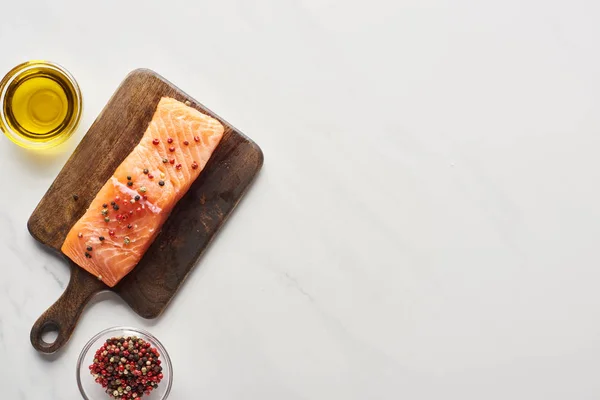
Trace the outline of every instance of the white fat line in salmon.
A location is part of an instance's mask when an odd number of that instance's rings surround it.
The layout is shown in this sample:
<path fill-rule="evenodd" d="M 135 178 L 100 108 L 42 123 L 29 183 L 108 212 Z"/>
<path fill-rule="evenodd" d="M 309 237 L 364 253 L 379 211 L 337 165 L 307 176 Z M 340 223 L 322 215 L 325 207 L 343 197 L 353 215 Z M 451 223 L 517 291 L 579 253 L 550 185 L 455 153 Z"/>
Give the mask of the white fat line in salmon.
<path fill-rule="evenodd" d="M 121 193 L 125 195 L 129 195 L 131 198 L 135 198 L 136 195 L 139 195 L 139 193 L 129 188 L 125 185 L 118 181 L 115 177 L 110 177 L 113 184 Z M 163 210 L 159 207 L 154 205 L 150 202 L 142 199 L 139 200 L 140 204 L 146 206 L 149 210 L 155 214 L 158 214 Z"/>

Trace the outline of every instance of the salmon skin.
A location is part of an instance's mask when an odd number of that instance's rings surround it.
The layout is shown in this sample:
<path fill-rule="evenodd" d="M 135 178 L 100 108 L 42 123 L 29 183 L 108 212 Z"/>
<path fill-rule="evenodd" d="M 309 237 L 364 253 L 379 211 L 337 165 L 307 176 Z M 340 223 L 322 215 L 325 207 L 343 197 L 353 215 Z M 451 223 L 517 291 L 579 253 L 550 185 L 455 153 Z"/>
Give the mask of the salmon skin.
<path fill-rule="evenodd" d="M 73 226 L 61 248 L 62 252 L 78 265 L 111 287 L 115 285 L 136 266 L 157 236 L 174 207 L 198 177 L 221 140 L 225 129 L 220 122 L 172 98 L 162 97 L 151 121 L 140 142 L 118 167 L 111 178 L 102 187 L 84 214 Z"/>

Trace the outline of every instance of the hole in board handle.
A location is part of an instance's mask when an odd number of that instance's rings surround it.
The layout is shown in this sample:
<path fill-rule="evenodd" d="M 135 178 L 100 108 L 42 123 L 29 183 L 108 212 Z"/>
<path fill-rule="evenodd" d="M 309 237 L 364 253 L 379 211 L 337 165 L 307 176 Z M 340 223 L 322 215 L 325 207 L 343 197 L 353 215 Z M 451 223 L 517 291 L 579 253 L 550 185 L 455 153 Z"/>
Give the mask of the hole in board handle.
<path fill-rule="evenodd" d="M 40 336 L 41 342 L 44 347 L 49 347 L 53 345 L 57 339 L 59 334 L 59 329 L 58 325 L 54 322 L 46 322 L 43 326 L 41 330 Z"/>

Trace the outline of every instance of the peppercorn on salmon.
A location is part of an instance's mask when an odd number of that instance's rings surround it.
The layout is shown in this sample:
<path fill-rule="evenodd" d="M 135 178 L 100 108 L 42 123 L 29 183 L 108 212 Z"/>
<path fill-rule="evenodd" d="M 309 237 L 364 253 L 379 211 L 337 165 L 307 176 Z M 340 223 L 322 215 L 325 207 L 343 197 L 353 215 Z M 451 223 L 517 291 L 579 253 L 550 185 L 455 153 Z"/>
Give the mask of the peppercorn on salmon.
<path fill-rule="evenodd" d="M 136 266 L 156 237 L 174 207 L 200 174 L 223 136 L 224 128 L 219 121 L 171 98 L 164 97 L 160 101 L 153 117 L 140 142 L 119 166 L 98 193 L 83 216 L 74 224 L 62 246 L 62 252 L 78 265 L 112 287 L 116 284 Z"/>

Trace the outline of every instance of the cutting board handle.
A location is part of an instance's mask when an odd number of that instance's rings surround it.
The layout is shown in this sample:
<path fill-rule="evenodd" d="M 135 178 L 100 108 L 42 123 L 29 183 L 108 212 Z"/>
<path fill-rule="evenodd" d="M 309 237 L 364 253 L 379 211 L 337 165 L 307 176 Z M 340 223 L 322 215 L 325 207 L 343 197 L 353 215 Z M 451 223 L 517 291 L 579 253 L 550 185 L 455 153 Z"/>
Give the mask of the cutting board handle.
<path fill-rule="evenodd" d="M 99 292 L 106 289 L 106 286 L 100 281 L 93 279 L 89 279 L 88 273 L 75 265 L 70 260 L 71 266 L 71 276 L 69 284 L 59 299 L 45 312 L 38 319 L 33 326 L 30 335 L 30 339 L 34 348 L 40 352 L 50 354 L 55 352 L 65 345 L 69 340 L 83 310 L 91 298 Z M 56 331 L 58 335 L 55 341 L 51 343 L 44 341 L 42 335 L 50 331 Z"/>

